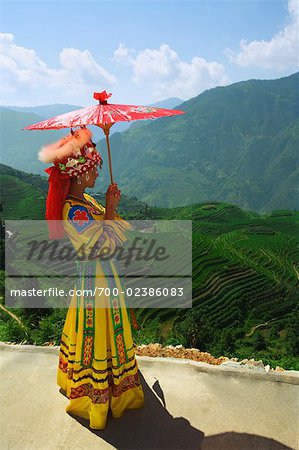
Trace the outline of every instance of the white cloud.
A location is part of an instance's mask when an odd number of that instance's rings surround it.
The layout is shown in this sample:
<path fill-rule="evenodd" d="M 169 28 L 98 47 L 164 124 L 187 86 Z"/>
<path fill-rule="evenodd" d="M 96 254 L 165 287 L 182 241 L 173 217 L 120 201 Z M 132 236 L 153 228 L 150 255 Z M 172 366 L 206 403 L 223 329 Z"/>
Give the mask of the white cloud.
<path fill-rule="evenodd" d="M 65 70 L 75 74 L 75 78 L 77 75 L 84 83 L 88 82 L 92 83 L 97 82 L 100 80 L 104 80 L 111 84 L 115 84 L 116 80 L 115 76 L 111 75 L 102 67 L 97 63 L 88 50 L 82 51 L 72 48 L 67 48 L 62 50 L 60 54 L 60 61 L 62 66 Z"/>
<path fill-rule="evenodd" d="M 240 53 L 235 53 L 229 48 L 225 52 L 231 61 L 240 66 L 254 66 L 266 69 L 274 69 L 280 71 L 288 69 L 295 69 L 299 67 L 299 0 L 289 0 L 288 5 L 288 10 L 289 14 L 288 23 L 283 30 L 274 36 L 270 41 L 258 40 L 252 41 L 248 43 L 243 38 L 240 43 Z"/>
<path fill-rule="evenodd" d="M 120 44 L 118 48 L 114 53 L 114 59 L 118 62 L 124 62 L 132 66 L 133 72 L 132 80 L 139 85 L 150 86 L 154 91 L 154 96 L 162 98 L 176 96 L 180 98 L 185 99 L 192 97 L 209 88 L 229 83 L 224 66 L 216 62 L 208 62 L 203 58 L 196 56 L 189 62 L 183 61 L 179 58 L 178 54 L 166 44 L 162 44 L 158 49 L 145 49 L 134 55 L 134 51 L 127 48 L 124 44 Z"/>
<path fill-rule="evenodd" d="M 36 90 L 43 88 L 51 89 L 55 90 L 55 94 L 61 94 L 64 100 L 68 94 L 78 98 L 84 93 L 92 91 L 92 87 L 98 87 L 104 83 L 115 84 L 117 80 L 115 76 L 111 74 L 98 64 L 88 50 L 83 51 L 73 48 L 66 48 L 62 50 L 59 56 L 60 62 L 60 67 L 56 68 L 49 68 L 45 62 L 40 59 L 34 50 L 15 45 L 13 34 L 7 33 L 0 33 L 0 90 L 4 103 L 5 93 L 14 91 L 22 94 L 22 89 Z"/>
<path fill-rule="evenodd" d="M 119 63 L 130 65 L 132 64 L 134 60 L 132 55 L 134 52 L 134 51 L 127 48 L 125 44 L 121 43 L 120 43 L 118 47 L 114 52 L 113 57 L 110 59 L 113 61 Z"/>

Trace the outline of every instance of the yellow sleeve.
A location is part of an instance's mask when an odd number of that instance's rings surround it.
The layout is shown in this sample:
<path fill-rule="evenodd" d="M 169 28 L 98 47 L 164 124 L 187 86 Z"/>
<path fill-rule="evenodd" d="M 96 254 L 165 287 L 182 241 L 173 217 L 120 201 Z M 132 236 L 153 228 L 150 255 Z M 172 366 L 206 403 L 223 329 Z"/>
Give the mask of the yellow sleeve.
<path fill-rule="evenodd" d="M 95 198 L 94 198 L 90 195 L 86 193 L 84 193 L 84 197 L 98 208 L 100 209 L 100 210 L 104 215 L 105 211 L 105 207 L 101 204 L 96 201 Z"/>
<path fill-rule="evenodd" d="M 104 215 L 84 205 L 78 204 L 74 204 L 70 201 L 66 201 L 63 210 L 64 228 L 74 247 L 77 252 L 79 259 L 94 258 L 100 252 L 107 254 L 113 253 L 116 247 L 121 245 L 127 240 L 126 231 L 132 228 L 130 224 L 118 216 L 117 220 L 104 220 Z"/>

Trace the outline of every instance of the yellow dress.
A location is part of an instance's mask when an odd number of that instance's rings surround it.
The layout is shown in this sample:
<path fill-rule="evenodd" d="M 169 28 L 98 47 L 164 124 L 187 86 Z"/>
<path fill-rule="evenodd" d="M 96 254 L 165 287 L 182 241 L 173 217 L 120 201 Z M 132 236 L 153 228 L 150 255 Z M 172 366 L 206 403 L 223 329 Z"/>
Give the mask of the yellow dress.
<path fill-rule="evenodd" d="M 84 295 L 73 294 L 61 337 L 57 383 L 65 392 L 70 401 L 65 411 L 88 420 L 92 429 L 103 429 L 106 425 L 109 407 L 114 418 L 120 418 L 127 409 L 141 408 L 144 404 L 144 395 L 140 379 L 133 343 L 131 325 L 123 294 L 121 294 L 122 286 L 113 261 L 90 260 L 77 262 L 78 274 L 76 285 L 77 289 L 85 289 Z M 116 220 L 103 222 L 105 209 L 88 194 L 84 194 L 86 202 L 69 195 L 64 204 L 63 215 L 65 230 L 77 252 L 83 242 L 88 242 L 88 246 L 84 245 L 85 257 L 88 252 L 86 248 L 91 249 L 96 242 L 99 248 L 108 246 L 113 250 L 117 244 L 126 241 L 125 233 L 131 226 L 117 215 Z M 118 295 L 103 296 L 98 288 L 108 288 L 118 287 Z M 96 286 L 96 295 L 92 295 Z M 109 273 L 115 277 L 108 277 Z"/>

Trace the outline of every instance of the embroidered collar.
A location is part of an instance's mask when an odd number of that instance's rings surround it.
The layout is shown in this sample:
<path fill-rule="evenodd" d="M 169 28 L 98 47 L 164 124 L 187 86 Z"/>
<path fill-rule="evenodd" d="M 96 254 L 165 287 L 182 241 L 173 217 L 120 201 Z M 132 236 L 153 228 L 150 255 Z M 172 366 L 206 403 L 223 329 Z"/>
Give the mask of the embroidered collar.
<path fill-rule="evenodd" d="M 81 203 L 86 204 L 90 207 L 90 209 L 94 208 L 101 213 L 104 213 L 104 208 L 101 208 L 101 206 L 96 204 L 91 201 L 86 199 L 86 198 L 83 199 L 75 196 L 71 194 L 69 194 L 66 200 L 69 199 L 74 200 Z"/>

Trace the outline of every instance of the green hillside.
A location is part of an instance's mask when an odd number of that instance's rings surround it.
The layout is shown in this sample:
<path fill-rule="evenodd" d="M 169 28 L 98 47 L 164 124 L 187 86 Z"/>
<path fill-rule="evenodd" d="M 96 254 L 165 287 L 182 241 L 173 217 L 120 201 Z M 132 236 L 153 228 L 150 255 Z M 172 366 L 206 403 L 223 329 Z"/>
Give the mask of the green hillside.
<path fill-rule="evenodd" d="M 44 219 L 45 203 L 48 187 L 48 177 L 24 172 L 0 163 L 0 218 L 14 220 L 28 218 L 31 210 L 32 219 Z M 150 207 L 145 203 L 139 200 L 135 197 L 129 197 L 124 194 L 118 207 L 118 213 L 126 216 L 127 219 L 144 219 L 149 218 Z M 95 197 L 98 202 L 104 204 L 105 200 L 105 193 L 95 193 L 89 190 L 87 191 Z"/>
<path fill-rule="evenodd" d="M 24 219 L 40 219 L 45 199 L 39 192 L 29 185 L 20 180 L 16 180 L 15 177 L 8 175 L 0 175 L 0 182 L 5 185 L 5 195 L 1 194 L 2 215 L 13 220 Z M 32 201 L 33 197 L 35 201 Z M 12 201 L 9 199 L 15 199 Z M 18 199 L 16 203 L 16 198 Z"/>
<path fill-rule="evenodd" d="M 46 193 L 48 184 L 46 178 L 38 175 L 30 174 L 11 168 L 0 163 L 0 218 L 13 220 L 26 219 L 44 219 Z"/>
<path fill-rule="evenodd" d="M 206 201 L 216 201 L 227 202 L 259 212 L 265 212 L 280 208 L 299 209 L 298 179 L 299 115 L 299 73 L 276 80 L 251 80 L 209 90 L 179 106 L 185 111 L 185 115 L 155 120 L 150 123 L 136 123 L 125 133 L 111 136 L 112 159 L 115 176 L 123 191 L 132 196 L 138 193 L 138 197 L 149 204 L 165 207 L 170 207 Z M 101 151 L 106 159 L 105 142 L 100 141 Z M 108 176 L 107 168 L 103 175 Z"/>
<path fill-rule="evenodd" d="M 298 293 L 299 261 L 299 212 L 282 210 L 262 215 L 249 211 L 245 211 L 231 204 L 214 202 L 171 209 L 153 209 L 153 217 L 164 219 L 193 219 L 193 310 L 138 310 L 138 318 L 145 328 L 150 327 L 149 341 L 177 344 L 190 345 L 218 355 L 225 352 L 242 358 L 255 356 L 271 362 L 289 357 L 289 352 L 299 355 L 299 336 L 296 324 L 299 318 Z"/>

